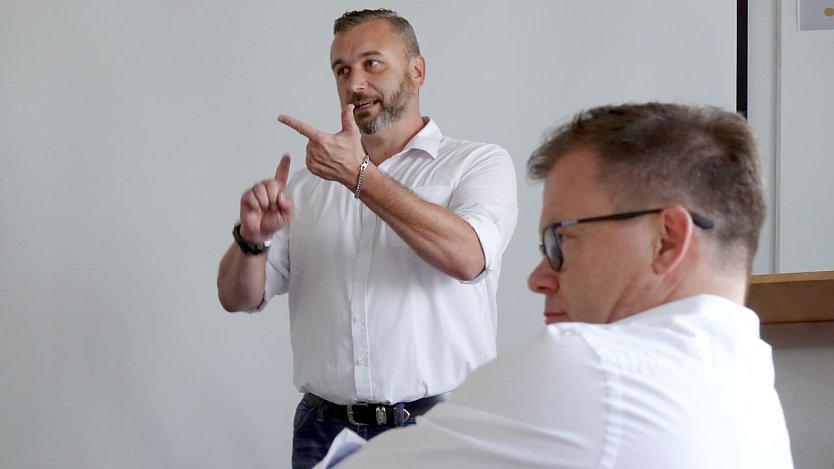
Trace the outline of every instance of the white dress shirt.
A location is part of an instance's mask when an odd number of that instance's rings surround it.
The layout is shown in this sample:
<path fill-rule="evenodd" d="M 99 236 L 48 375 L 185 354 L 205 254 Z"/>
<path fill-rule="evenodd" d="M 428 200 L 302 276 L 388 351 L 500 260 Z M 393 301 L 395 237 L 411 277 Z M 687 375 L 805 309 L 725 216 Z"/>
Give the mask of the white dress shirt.
<path fill-rule="evenodd" d="M 343 461 L 337 468 L 596 468 L 619 469 L 787 469 L 793 467 L 787 430 L 780 402 L 775 390 L 771 347 L 759 339 L 759 322 L 754 312 L 721 297 L 702 295 L 669 303 L 605 326 L 566 322 L 549 326 L 535 341 L 501 357 L 477 370 L 450 398 L 419 418 L 415 426 L 392 430 L 369 441 L 363 448 Z M 343 431 L 337 441 L 350 443 L 352 435 Z M 334 445 L 327 457 L 331 458 L 345 447 Z M 329 467 L 331 459 L 325 459 L 319 467 Z"/>
<path fill-rule="evenodd" d="M 426 125 L 402 150 L 379 165 L 380 170 L 425 200 L 445 207 L 469 223 L 478 236 L 485 258 L 485 270 L 472 282 L 461 282 L 446 275 L 422 260 L 396 233 L 341 184 L 316 177 L 305 168 L 292 175 L 287 190 L 296 210 L 293 221 L 275 234 L 268 256 L 264 306 L 272 296 L 288 292 L 294 365 L 294 382 L 300 392 L 309 392 L 336 403 L 345 404 L 359 401 L 389 403 L 413 400 L 454 390 L 471 371 L 496 355 L 496 296 L 502 256 L 514 229 L 517 217 L 516 182 L 513 163 L 507 152 L 497 145 L 470 142 L 443 136 L 435 123 L 426 118 Z"/>

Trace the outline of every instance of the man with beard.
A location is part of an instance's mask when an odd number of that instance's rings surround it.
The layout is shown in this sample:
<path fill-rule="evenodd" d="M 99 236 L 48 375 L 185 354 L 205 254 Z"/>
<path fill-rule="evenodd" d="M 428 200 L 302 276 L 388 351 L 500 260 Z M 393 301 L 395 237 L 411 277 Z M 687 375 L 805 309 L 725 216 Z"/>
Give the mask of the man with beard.
<path fill-rule="evenodd" d="M 294 420 L 293 468 L 310 467 L 324 456 L 334 437 L 345 427 L 368 439 L 390 428 L 408 425 L 457 387 L 472 370 L 495 356 L 496 294 L 502 254 L 515 228 L 517 209 L 514 166 L 507 152 L 499 146 L 465 141 L 444 136 L 434 121 L 420 114 L 418 93 L 425 80 L 425 62 L 410 24 L 391 10 L 366 10 L 347 13 L 335 21 L 330 61 L 342 107 L 342 131 L 331 135 L 288 115 L 278 119 L 308 138 L 306 166 L 288 181 L 289 155 L 284 155 L 273 178 L 261 181 L 241 196 L 240 221 L 233 230 L 235 241 L 222 259 L 218 276 L 219 301 L 227 311 L 260 311 L 275 294 L 288 293 L 295 385 L 303 395 Z"/>

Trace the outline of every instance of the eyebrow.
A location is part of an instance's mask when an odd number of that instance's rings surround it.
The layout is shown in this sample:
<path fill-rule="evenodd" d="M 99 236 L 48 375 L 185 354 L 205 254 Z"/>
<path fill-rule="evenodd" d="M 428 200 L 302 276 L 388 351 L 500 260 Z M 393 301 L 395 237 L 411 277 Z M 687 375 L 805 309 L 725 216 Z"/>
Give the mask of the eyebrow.
<path fill-rule="evenodd" d="M 360 58 L 364 58 L 372 56 L 382 56 L 386 55 L 380 51 L 374 50 L 364 52 L 359 55 Z M 331 65 L 331 69 L 335 69 L 338 66 L 342 65 L 346 65 L 345 61 L 341 59 L 336 59 Z"/>

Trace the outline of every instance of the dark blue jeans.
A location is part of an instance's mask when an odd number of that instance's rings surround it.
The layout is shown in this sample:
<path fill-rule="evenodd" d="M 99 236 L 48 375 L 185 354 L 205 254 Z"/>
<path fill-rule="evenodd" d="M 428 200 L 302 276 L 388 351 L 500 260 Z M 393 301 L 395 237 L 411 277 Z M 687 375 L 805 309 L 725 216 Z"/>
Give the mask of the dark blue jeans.
<path fill-rule="evenodd" d="M 387 430 L 401 426 L 409 426 L 415 423 L 414 415 L 402 422 L 393 422 L 389 425 L 377 426 L 355 426 L 348 422 L 325 415 L 322 408 L 318 408 L 303 398 L 297 407 L 294 419 L 292 469 L 308 469 L 312 467 L 324 458 L 333 440 L 342 429 L 348 428 L 367 440 L 372 438 Z"/>

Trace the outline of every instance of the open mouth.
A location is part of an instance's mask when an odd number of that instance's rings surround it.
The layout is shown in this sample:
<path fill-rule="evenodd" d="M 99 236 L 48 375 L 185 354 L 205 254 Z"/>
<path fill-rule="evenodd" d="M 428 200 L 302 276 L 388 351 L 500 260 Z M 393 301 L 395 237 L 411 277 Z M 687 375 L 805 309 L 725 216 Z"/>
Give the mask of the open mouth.
<path fill-rule="evenodd" d="M 369 99 L 364 100 L 360 101 L 354 103 L 355 111 L 366 111 L 379 102 L 379 100 Z"/>

